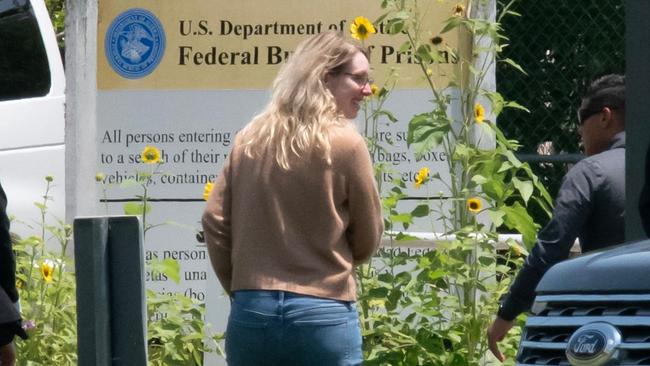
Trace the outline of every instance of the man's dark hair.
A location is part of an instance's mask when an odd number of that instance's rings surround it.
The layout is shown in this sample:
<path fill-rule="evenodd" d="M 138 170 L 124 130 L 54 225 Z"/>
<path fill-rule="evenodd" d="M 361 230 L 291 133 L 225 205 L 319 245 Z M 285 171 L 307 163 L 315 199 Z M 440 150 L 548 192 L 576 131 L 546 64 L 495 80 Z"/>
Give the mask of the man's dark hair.
<path fill-rule="evenodd" d="M 625 110 L 625 76 L 617 74 L 611 74 L 600 77 L 591 83 L 584 96 L 579 111 L 580 116 L 599 111 L 604 107 L 608 107 L 619 112 L 623 117 Z"/>

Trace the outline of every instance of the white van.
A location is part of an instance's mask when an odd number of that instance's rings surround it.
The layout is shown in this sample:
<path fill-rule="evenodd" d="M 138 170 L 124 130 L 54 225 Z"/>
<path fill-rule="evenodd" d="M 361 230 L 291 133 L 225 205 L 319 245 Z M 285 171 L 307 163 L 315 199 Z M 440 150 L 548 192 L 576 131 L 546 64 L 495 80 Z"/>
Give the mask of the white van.
<path fill-rule="evenodd" d="M 48 203 L 49 211 L 64 220 L 65 199 L 64 194 L 64 128 L 65 80 L 62 62 L 52 24 L 43 0 L 0 0 L 0 181 L 8 197 L 8 213 L 21 221 L 32 223 L 40 217 L 34 202 L 42 202 L 46 186 L 45 176 L 52 176 L 54 180 L 49 194 L 55 201 Z M 19 234 L 30 232 L 24 225 L 14 224 L 11 230 Z"/>

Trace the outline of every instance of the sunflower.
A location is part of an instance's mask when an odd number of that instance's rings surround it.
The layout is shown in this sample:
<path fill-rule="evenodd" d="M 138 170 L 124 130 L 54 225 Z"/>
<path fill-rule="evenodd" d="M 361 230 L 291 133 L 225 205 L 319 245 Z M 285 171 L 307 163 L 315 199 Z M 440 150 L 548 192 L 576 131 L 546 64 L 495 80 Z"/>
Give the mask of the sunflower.
<path fill-rule="evenodd" d="M 214 183 L 212 182 L 207 182 L 204 187 L 203 198 L 206 202 L 207 201 L 214 187 Z"/>
<path fill-rule="evenodd" d="M 477 213 L 481 210 L 482 206 L 480 199 L 476 197 L 472 197 L 467 200 L 467 207 L 469 211 L 473 213 Z"/>
<path fill-rule="evenodd" d="M 372 95 L 376 97 L 377 96 L 379 95 L 379 90 L 380 90 L 378 86 L 377 85 L 373 83 L 370 87 L 371 89 Z"/>
<path fill-rule="evenodd" d="M 477 123 L 481 123 L 484 121 L 485 117 L 485 110 L 483 106 L 479 103 L 476 103 L 474 109 L 475 119 Z"/>
<path fill-rule="evenodd" d="M 146 146 L 142 152 L 141 155 L 142 160 L 144 163 L 151 164 L 159 163 L 161 160 L 161 153 L 159 149 L 153 146 Z"/>
<path fill-rule="evenodd" d="M 440 45 L 443 41 L 443 38 L 439 36 L 434 36 L 436 37 L 432 37 L 430 40 L 433 45 L 436 46 Z"/>
<path fill-rule="evenodd" d="M 463 4 L 459 3 L 455 5 L 453 9 L 454 16 L 455 16 L 459 17 L 464 15 L 465 8 L 464 8 Z"/>
<path fill-rule="evenodd" d="M 362 16 L 358 16 L 360 17 L 356 17 L 353 23 L 350 27 L 351 36 L 355 39 L 360 40 L 364 40 L 368 38 L 371 34 L 375 34 L 376 30 L 372 23 L 366 18 Z"/>
<path fill-rule="evenodd" d="M 53 281 L 54 264 L 52 262 L 46 260 L 46 261 L 42 262 L 40 266 L 40 270 L 44 280 L 47 283 L 52 283 Z"/>
<path fill-rule="evenodd" d="M 422 167 L 418 172 L 415 178 L 415 187 L 418 188 L 428 179 L 429 173 L 429 169 L 426 167 Z"/>

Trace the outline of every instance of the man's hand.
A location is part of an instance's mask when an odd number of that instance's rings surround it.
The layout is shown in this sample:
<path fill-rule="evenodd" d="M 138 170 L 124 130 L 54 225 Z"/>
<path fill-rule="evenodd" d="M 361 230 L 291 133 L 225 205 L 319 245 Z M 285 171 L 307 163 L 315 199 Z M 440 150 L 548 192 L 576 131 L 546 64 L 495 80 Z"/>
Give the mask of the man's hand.
<path fill-rule="evenodd" d="M 498 347 L 497 343 L 503 340 L 505 336 L 508 332 L 513 326 L 513 321 L 508 321 L 503 319 L 497 316 L 496 318 L 488 330 L 487 333 L 489 349 L 499 361 L 503 362 L 505 360 L 505 356 L 501 352 Z"/>

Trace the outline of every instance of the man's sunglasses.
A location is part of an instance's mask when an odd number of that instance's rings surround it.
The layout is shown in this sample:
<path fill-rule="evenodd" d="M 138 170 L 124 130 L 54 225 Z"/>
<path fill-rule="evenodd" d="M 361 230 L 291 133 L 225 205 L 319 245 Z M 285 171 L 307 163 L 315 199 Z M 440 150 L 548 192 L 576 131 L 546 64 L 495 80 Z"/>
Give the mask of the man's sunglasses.
<path fill-rule="evenodd" d="M 578 123 L 581 127 L 587 119 L 596 114 L 602 112 L 603 108 L 608 108 L 611 110 L 615 110 L 619 108 L 605 105 L 599 108 L 592 108 L 578 109 L 577 114 Z"/>

